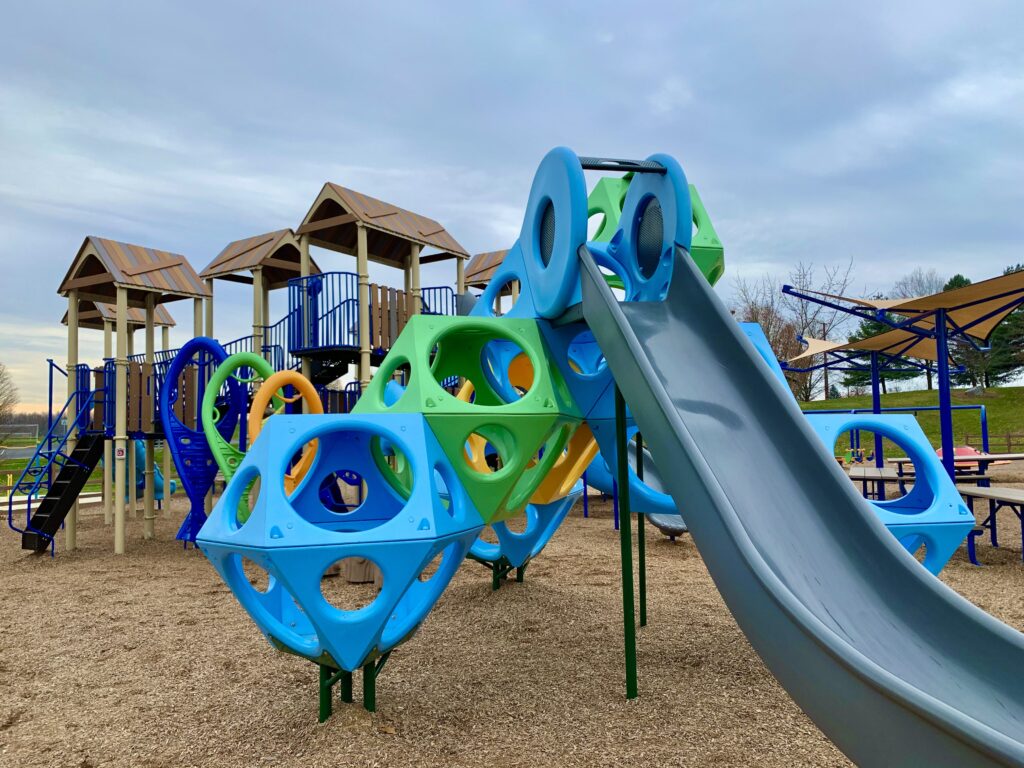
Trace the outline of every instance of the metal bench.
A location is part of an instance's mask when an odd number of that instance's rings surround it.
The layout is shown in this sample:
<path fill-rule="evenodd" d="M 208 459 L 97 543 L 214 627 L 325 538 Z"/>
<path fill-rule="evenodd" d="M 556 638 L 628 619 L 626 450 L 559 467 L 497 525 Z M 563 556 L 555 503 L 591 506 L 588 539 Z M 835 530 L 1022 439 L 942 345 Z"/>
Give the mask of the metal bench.
<path fill-rule="evenodd" d="M 1024 490 L 1012 488 L 967 486 L 958 488 L 973 513 L 975 499 L 987 500 L 989 504 L 989 514 L 975 529 L 968 534 L 967 542 L 970 561 L 976 565 L 980 565 L 976 556 L 975 539 L 988 528 L 992 547 L 998 547 L 997 522 L 997 512 L 1004 508 L 1010 509 L 1017 517 L 1021 524 L 1021 539 L 1024 546 Z"/>

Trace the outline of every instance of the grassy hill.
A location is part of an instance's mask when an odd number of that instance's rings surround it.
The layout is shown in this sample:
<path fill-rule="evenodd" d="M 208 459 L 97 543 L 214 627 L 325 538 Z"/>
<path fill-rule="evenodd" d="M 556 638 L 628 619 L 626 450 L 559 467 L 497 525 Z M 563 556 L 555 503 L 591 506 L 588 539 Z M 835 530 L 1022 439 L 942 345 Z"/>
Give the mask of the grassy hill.
<path fill-rule="evenodd" d="M 1004 452 L 1007 447 L 1007 434 L 1011 435 L 1011 447 L 1016 451 L 1024 450 L 1024 387 L 1002 387 L 988 389 L 981 395 L 967 395 L 965 390 L 953 390 L 953 405 L 984 405 L 986 409 L 991 443 L 990 448 L 993 452 Z M 965 444 L 969 435 L 971 444 L 980 447 L 980 416 L 977 410 L 953 411 L 955 444 Z M 895 393 L 882 396 L 882 407 L 938 406 L 938 393 L 934 390 Z M 831 400 L 801 403 L 801 408 L 806 411 L 830 409 L 871 409 L 871 395 L 865 395 Z M 932 444 L 937 447 L 940 441 L 939 432 L 939 417 L 937 412 L 917 412 L 916 417 Z M 887 445 L 886 454 L 890 455 Z"/>

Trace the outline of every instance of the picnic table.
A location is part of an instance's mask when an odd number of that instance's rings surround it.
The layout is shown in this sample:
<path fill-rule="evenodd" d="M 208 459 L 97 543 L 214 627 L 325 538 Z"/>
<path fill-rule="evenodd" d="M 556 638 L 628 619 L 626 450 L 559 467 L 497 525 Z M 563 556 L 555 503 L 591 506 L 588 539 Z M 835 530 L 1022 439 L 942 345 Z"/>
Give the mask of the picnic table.
<path fill-rule="evenodd" d="M 966 500 L 972 513 L 974 512 L 974 499 L 980 499 L 989 501 L 989 515 L 968 536 L 968 553 L 970 561 L 976 565 L 980 565 L 976 557 L 975 538 L 983 533 L 985 529 L 989 529 L 991 545 L 998 548 L 997 523 L 997 512 L 1005 508 L 1013 512 L 1021 523 L 1021 538 L 1024 545 L 1024 491 L 1013 487 L 957 487 Z"/>
<path fill-rule="evenodd" d="M 862 485 L 862 495 L 866 498 L 885 499 L 885 483 L 889 481 L 899 481 L 899 473 L 895 469 L 888 467 L 877 467 L 869 465 L 855 465 L 849 469 L 849 477 L 855 482 L 860 481 Z M 875 489 L 874 494 L 869 493 L 869 483 L 873 484 Z"/>

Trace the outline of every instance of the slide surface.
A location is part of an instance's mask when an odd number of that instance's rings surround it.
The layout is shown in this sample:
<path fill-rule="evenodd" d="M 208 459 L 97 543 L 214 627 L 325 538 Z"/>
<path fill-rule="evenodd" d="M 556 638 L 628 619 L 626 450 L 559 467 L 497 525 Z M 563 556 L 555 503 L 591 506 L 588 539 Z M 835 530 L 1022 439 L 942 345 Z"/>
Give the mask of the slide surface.
<path fill-rule="evenodd" d="M 860 765 L 1024 765 L 1024 637 L 957 595 L 919 565 L 889 533 L 819 441 L 793 399 L 751 345 L 684 250 L 676 248 L 673 280 L 665 302 L 618 304 L 585 247 L 580 250 L 584 313 L 659 467 L 667 490 L 686 513 L 686 522 L 715 583 L 749 641 L 794 700 L 844 753 Z"/>

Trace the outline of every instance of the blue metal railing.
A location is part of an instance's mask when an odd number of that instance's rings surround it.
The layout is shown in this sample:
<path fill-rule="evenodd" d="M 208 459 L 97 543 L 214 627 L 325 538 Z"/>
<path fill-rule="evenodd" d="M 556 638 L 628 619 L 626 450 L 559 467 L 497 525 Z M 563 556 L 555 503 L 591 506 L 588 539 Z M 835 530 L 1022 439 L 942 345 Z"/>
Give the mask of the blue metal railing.
<path fill-rule="evenodd" d="M 422 314 L 428 314 L 453 316 L 457 314 L 456 307 L 456 294 L 454 289 L 448 286 L 430 286 L 422 289 L 421 295 L 422 305 Z"/>
<path fill-rule="evenodd" d="M 91 411 L 97 392 L 92 390 L 89 379 L 90 370 L 87 365 L 79 365 L 76 369 L 76 389 L 69 397 L 60 411 L 49 419 L 50 425 L 48 431 L 12 488 L 8 498 L 8 527 L 18 533 L 33 532 L 43 534 L 30 525 L 34 499 L 43 491 L 48 492 L 52 482 L 53 467 L 59 469 L 69 462 L 76 461 L 65 450 L 73 429 L 63 429 L 64 424 L 73 424 L 83 429 L 89 425 Z M 15 495 L 21 493 L 25 498 L 25 528 L 19 528 L 14 521 Z"/>
<path fill-rule="evenodd" d="M 358 275 L 348 272 L 326 272 L 321 274 L 291 279 L 288 285 L 289 311 L 286 317 L 288 328 L 288 348 L 291 353 L 303 353 L 323 349 L 359 349 Z M 456 293 L 450 286 L 430 286 L 420 290 L 423 314 L 456 315 Z M 371 339 L 375 335 L 371 326 Z"/>
<path fill-rule="evenodd" d="M 322 348 L 358 348 L 359 336 L 357 299 L 358 295 L 358 278 L 356 274 L 344 272 L 328 272 L 315 275 L 290 279 L 288 285 L 289 350 L 294 353 L 310 351 Z"/>

